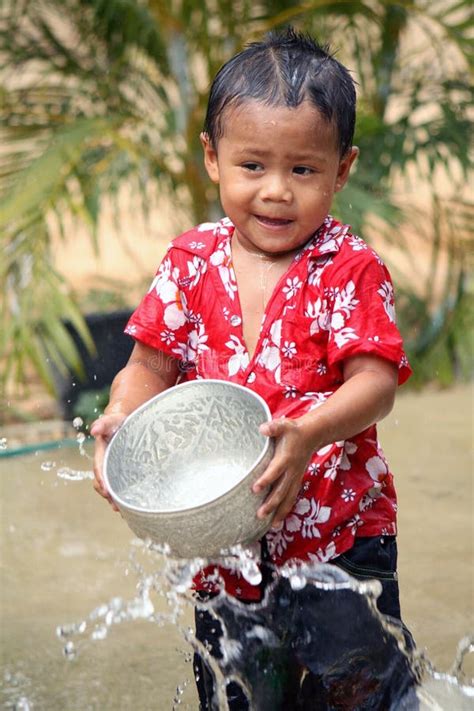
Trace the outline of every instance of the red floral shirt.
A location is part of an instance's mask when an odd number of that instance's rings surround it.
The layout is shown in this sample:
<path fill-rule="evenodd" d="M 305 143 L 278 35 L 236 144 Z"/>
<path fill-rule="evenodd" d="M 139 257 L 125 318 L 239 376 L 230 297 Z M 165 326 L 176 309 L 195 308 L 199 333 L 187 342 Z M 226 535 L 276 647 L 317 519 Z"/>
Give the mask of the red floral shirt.
<path fill-rule="evenodd" d="M 342 383 L 342 362 L 355 354 L 374 354 L 398 365 L 400 385 L 411 375 L 395 319 L 393 288 L 388 271 L 377 254 L 345 226 L 328 216 L 314 235 L 298 253 L 276 287 L 266 307 L 254 356 L 250 358 L 243 338 L 241 310 L 231 255 L 231 239 L 234 227 L 227 217 L 217 223 L 204 223 L 178 237 L 171 244 L 149 290 L 127 325 L 126 332 L 136 339 L 179 359 L 185 366 L 185 379 L 218 378 L 235 382 L 258 392 L 267 402 L 274 417 L 296 418 L 321 405 Z M 272 562 L 279 566 L 289 560 L 328 562 L 352 546 L 355 536 L 395 535 L 396 531 L 396 496 L 391 473 L 378 442 L 375 425 L 348 440 L 336 442 L 315 452 L 308 466 L 296 504 L 282 524 L 265 535 Z M 227 591 L 249 599 L 257 599 L 260 593 L 236 573 L 223 572 Z M 205 589 L 207 568 L 200 579 Z"/>

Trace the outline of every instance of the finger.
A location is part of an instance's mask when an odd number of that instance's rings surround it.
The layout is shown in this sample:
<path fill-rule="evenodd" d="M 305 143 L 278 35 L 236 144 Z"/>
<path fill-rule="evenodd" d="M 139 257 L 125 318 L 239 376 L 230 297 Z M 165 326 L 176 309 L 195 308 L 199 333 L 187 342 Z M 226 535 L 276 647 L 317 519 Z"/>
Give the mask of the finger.
<path fill-rule="evenodd" d="M 284 458 L 278 456 L 273 458 L 268 466 L 261 476 L 255 481 L 252 487 L 252 491 L 255 493 L 259 493 L 268 486 L 271 485 L 279 479 L 284 473 L 286 469 L 286 466 Z"/>
<path fill-rule="evenodd" d="M 300 482 L 296 482 L 296 484 L 291 486 L 287 493 L 287 495 L 275 511 L 272 523 L 274 527 L 280 525 L 292 510 L 297 500 L 300 490 Z"/>
<path fill-rule="evenodd" d="M 96 440 L 94 456 L 94 464 L 93 466 L 95 478 L 93 482 L 93 486 L 96 492 L 108 501 L 114 511 L 119 512 L 119 508 L 113 500 L 108 490 L 106 489 L 102 474 L 103 468 L 103 462 L 107 445 L 107 440 L 103 437 L 96 437 Z"/>
<path fill-rule="evenodd" d="M 261 424 L 259 428 L 260 433 L 266 436 L 276 438 L 284 434 L 288 427 L 288 421 L 284 418 L 279 418 L 281 419 L 274 420 Z"/>
<path fill-rule="evenodd" d="M 295 503 L 301 488 L 302 477 L 296 472 L 292 474 L 287 472 L 282 478 L 278 485 L 274 487 L 265 501 L 257 512 L 257 517 L 265 517 L 272 513 L 274 514 L 273 525 L 278 525 L 288 514 L 292 509 Z"/>
<path fill-rule="evenodd" d="M 97 437 L 103 435 L 104 426 L 103 422 L 99 419 L 96 419 L 91 425 L 90 429 L 90 433 L 93 437 Z"/>
<path fill-rule="evenodd" d="M 112 415 L 103 415 L 92 423 L 90 430 L 91 435 L 95 437 L 103 437 L 109 440 L 117 431 L 125 419 L 125 415 L 119 414 Z"/>
<path fill-rule="evenodd" d="M 114 511 L 119 512 L 120 510 L 115 502 L 112 498 L 110 494 L 99 484 L 97 480 L 93 480 L 93 487 L 99 495 L 107 500 L 111 507 Z"/>
<path fill-rule="evenodd" d="M 257 512 L 257 518 L 264 518 L 278 509 L 281 504 L 286 498 L 291 487 L 292 481 L 291 475 L 286 471 L 280 478 L 278 482 L 269 493 L 262 505 Z"/>
<path fill-rule="evenodd" d="M 107 444 L 105 438 L 97 436 L 96 438 L 93 467 L 95 476 L 94 487 L 98 493 L 107 498 L 108 494 L 104 483 L 102 474 L 104 457 Z"/>
<path fill-rule="evenodd" d="M 105 489 L 100 481 L 97 478 L 93 480 L 93 486 L 94 490 L 104 498 L 109 498 L 108 493 Z"/>

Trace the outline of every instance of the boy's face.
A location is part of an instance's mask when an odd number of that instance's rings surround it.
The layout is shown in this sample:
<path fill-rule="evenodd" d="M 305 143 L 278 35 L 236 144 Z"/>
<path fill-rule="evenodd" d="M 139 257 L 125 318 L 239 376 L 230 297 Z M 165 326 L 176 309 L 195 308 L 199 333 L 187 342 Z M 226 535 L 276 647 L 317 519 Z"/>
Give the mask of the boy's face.
<path fill-rule="evenodd" d="M 206 134 L 201 135 L 204 151 L 206 168 L 212 181 L 219 184 L 222 207 L 235 226 L 238 239 L 248 250 L 269 255 L 283 254 L 299 249 L 321 225 L 329 211 L 334 193 L 344 186 L 358 149 L 353 148 L 341 159 L 338 148 L 335 126 L 324 119 L 316 108 L 306 101 L 295 108 L 268 106 L 254 99 L 239 106 L 227 109 L 223 118 L 224 134 L 219 140 L 217 147 L 212 147 Z"/>

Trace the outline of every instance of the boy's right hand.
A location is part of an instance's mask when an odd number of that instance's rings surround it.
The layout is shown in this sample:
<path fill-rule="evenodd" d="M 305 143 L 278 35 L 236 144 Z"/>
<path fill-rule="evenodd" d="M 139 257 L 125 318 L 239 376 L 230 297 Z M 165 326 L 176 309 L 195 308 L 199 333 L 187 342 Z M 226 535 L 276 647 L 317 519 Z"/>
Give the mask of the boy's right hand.
<path fill-rule="evenodd" d="M 105 487 L 102 474 L 105 451 L 110 440 L 125 420 L 127 415 L 123 413 L 115 413 L 111 414 L 105 414 L 93 422 L 91 426 L 90 433 L 95 439 L 94 462 L 93 467 L 95 479 L 93 484 L 95 491 L 108 500 L 114 510 L 119 510 Z"/>

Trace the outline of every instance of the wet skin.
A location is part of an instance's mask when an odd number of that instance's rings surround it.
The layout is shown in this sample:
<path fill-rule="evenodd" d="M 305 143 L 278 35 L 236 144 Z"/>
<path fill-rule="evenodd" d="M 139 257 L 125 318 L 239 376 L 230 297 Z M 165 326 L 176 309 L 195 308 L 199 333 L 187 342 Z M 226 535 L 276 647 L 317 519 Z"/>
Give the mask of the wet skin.
<path fill-rule="evenodd" d="M 344 157 L 340 157 L 335 126 L 324 118 L 316 108 L 306 101 L 295 108 L 272 106 L 253 100 L 225 111 L 224 134 L 213 147 L 205 133 L 201 135 L 206 169 L 212 181 L 219 184 L 221 201 L 224 212 L 235 225 L 234 239 L 251 253 L 277 259 L 297 251 L 321 225 L 329 211 L 334 194 L 343 188 L 358 150 L 353 146 Z"/>

